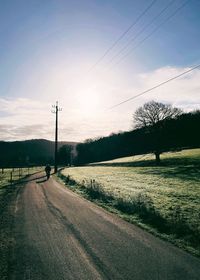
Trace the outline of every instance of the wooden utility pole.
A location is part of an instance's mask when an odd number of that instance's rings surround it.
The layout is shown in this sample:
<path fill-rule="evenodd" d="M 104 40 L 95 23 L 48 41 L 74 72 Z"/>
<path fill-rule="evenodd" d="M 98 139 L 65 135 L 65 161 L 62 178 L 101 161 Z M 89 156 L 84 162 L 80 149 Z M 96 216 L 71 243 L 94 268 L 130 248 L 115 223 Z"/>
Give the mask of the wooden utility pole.
<path fill-rule="evenodd" d="M 55 146 L 54 161 L 54 173 L 57 173 L 58 165 L 57 159 L 58 151 L 58 112 L 62 110 L 62 109 L 58 107 L 58 101 L 56 101 L 56 105 L 52 105 L 53 111 L 52 109 L 52 113 L 55 113 L 56 114 L 55 129 Z"/>

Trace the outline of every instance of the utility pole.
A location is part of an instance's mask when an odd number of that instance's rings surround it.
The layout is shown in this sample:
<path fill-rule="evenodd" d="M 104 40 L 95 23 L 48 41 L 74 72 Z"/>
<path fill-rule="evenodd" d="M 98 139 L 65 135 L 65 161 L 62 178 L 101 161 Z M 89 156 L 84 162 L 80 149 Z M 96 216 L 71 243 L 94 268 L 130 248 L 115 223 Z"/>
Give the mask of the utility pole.
<path fill-rule="evenodd" d="M 56 115 L 55 130 L 55 147 L 54 162 L 54 173 L 57 173 L 57 168 L 58 162 L 57 162 L 58 146 L 58 112 L 61 111 L 62 111 L 62 109 L 58 107 L 58 101 L 56 101 L 56 105 L 52 105 L 52 109 L 53 107 L 52 113 L 55 113 Z"/>

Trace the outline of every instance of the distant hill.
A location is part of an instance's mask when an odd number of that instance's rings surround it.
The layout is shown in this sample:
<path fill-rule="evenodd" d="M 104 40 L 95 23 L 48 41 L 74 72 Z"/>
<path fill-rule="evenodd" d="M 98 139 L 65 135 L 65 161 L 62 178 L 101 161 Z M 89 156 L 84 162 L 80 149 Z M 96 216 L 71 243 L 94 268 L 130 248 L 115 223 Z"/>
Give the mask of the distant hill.
<path fill-rule="evenodd" d="M 21 165 L 22 166 L 30 164 L 31 165 L 37 165 L 49 163 L 53 163 L 54 153 L 54 142 L 52 141 L 47 140 L 43 139 L 34 139 L 32 140 L 18 141 L 10 142 L 0 141 L 0 167 L 10 167 L 17 166 Z M 66 145 L 70 145 L 75 146 L 78 144 L 74 142 L 64 142 L 64 141 L 58 143 L 58 150 L 61 146 Z"/>

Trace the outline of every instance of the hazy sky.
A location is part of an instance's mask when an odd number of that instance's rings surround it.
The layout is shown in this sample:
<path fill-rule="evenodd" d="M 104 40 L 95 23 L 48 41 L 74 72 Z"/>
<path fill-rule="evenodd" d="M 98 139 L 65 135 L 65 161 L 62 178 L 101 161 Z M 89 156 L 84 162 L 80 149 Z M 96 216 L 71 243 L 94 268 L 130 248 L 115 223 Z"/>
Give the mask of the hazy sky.
<path fill-rule="evenodd" d="M 153 0 L 16 0 L 1 0 L 0 5 L 0 140 L 18 140 L 38 138 L 54 139 L 54 123 L 55 115 L 51 113 L 51 105 L 58 101 L 63 110 L 59 116 L 59 140 L 74 141 L 82 141 L 88 138 L 108 135 L 113 132 L 130 130 L 133 124 L 132 115 L 137 108 L 148 101 L 153 100 L 170 103 L 186 111 L 200 109 L 200 70 L 196 70 L 183 77 L 132 101 L 111 110 L 107 109 L 120 102 L 186 70 L 191 66 L 200 63 L 200 0 L 158 0 L 153 2 L 152 6 L 103 59 L 99 61 L 105 52 L 145 10 Z M 186 1 L 186 5 L 180 8 Z M 161 12 L 166 7 L 165 12 Z"/>

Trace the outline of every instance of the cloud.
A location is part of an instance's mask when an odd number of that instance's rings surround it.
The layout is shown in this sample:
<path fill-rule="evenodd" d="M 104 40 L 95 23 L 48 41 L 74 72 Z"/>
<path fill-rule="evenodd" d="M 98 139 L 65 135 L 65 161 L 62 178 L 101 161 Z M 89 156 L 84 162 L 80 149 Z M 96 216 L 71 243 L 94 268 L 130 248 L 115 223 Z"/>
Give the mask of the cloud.
<path fill-rule="evenodd" d="M 13 125 L 0 125 L 1 137 L 0 141 L 1 140 L 7 141 L 16 140 L 20 140 L 24 139 L 24 140 L 28 139 L 43 138 L 47 138 L 45 137 L 49 134 L 49 130 L 44 126 L 41 126 L 41 124 L 37 124 L 38 125 L 15 126 Z"/>
<path fill-rule="evenodd" d="M 0 116 L 1 116 L 0 121 L 0 127 L 1 131 L 0 140 L 18 140 L 23 139 L 42 138 L 50 135 L 50 129 L 48 125 L 47 127 L 48 121 L 48 115 L 49 109 L 47 105 L 37 101 L 25 98 L 7 99 L 0 98 L 0 109 L 1 107 Z"/>
<path fill-rule="evenodd" d="M 117 103 L 125 100 L 162 82 L 187 70 L 187 68 L 173 67 L 168 66 L 149 72 L 141 73 L 135 77 L 132 83 L 129 76 L 127 84 L 125 78 L 115 84 L 113 80 L 110 85 L 106 79 L 106 83 L 97 84 L 93 89 L 95 94 L 99 96 L 100 102 L 94 106 L 90 105 L 92 91 L 87 94 L 87 89 L 83 87 L 83 92 L 85 92 L 85 99 L 83 99 L 85 106 L 85 110 L 82 109 L 78 102 L 69 103 L 68 95 L 64 96 L 62 103 L 63 110 L 59 115 L 59 139 L 69 141 L 82 141 L 88 138 L 91 138 L 108 135 L 114 132 L 130 130 L 133 122 L 132 117 L 135 110 L 146 102 L 153 100 L 165 103 L 170 103 L 174 106 L 182 108 L 185 111 L 200 109 L 200 87 L 199 83 L 200 77 L 200 70 L 197 69 L 184 76 L 135 99 L 111 110 L 109 108 Z M 24 98 L 0 98 L 0 132 L 0 140 L 15 140 L 39 138 L 54 139 L 55 121 L 55 115 L 51 113 L 51 103 L 43 97 L 39 100 Z M 133 82 L 137 79 L 137 83 Z"/>
<path fill-rule="evenodd" d="M 200 70 L 197 69 L 185 75 L 158 88 L 148 93 L 142 97 L 143 100 L 147 100 L 151 99 L 158 100 L 165 103 L 170 103 L 174 106 L 180 107 L 186 110 L 190 110 L 198 109 L 200 104 L 200 86 L 199 82 L 200 78 Z M 152 87 L 171 78 L 180 74 L 190 69 L 188 68 L 181 68 L 171 67 L 167 66 L 169 67 L 164 67 L 156 70 L 149 73 L 141 74 L 139 77 L 144 90 Z"/>

